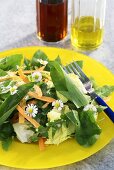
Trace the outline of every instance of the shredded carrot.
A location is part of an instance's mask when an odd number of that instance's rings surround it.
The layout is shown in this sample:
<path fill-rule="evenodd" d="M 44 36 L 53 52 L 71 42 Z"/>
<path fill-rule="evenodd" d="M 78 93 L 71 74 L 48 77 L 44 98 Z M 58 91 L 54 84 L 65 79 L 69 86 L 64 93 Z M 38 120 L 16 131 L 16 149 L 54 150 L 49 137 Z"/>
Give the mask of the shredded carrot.
<path fill-rule="evenodd" d="M 40 97 L 42 97 L 42 92 L 40 87 L 36 85 L 34 85 L 35 93 Z"/>
<path fill-rule="evenodd" d="M 17 78 L 17 76 L 13 76 L 5 77 L 6 76 L 0 78 L 0 82 L 2 82 L 8 80 Z"/>
<path fill-rule="evenodd" d="M 39 140 L 39 147 L 40 151 L 44 151 L 45 149 L 45 139 L 41 137 Z"/>
<path fill-rule="evenodd" d="M 39 100 L 49 102 L 47 103 L 51 103 L 56 100 L 53 98 L 44 96 L 40 97 L 35 93 L 33 92 L 28 92 L 28 95 L 31 97 L 35 98 Z"/>
<path fill-rule="evenodd" d="M 17 109 L 21 115 L 25 118 L 30 122 L 32 122 L 30 123 L 34 125 L 34 127 L 38 128 L 40 125 L 37 121 L 31 118 L 30 116 L 26 115 L 24 110 L 25 109 L 21 108 L 18 104 Z"/>
<path fill-rule="evenodd" d="M 43 66 L 39 68 L 38 71 L 43 71 L 45 68 L 45 66 Z"/>
<path fill-rule="evenodd" d="M 49 105 L 48 101 L 47 103 L 46 103 L 41 107 L 44 109 Z"/>
<path fill-rule="evenodd" d="M 19 123 L 22 124 L 25 122 L 25 118 L 19 113 Z"/>
<path fill-rule="evenodd" d="M 110 97 L 105 97 L 104 100 L 106 102 L 110 101 L 111 97 L 109 96 Z"/>
<path fill-rule="evenodd" d="M 18 72 L 20 77 L 25 83 L 29 83 L 29 79 L 25 76 L 21 68 L 20 70 L 19 68 Z"/>
<path fill-rule="evenodd" d="M 25 120 L 24 116 L 20 113 L 19 114 L 19 123 L 22 124 L 26 121 Z M 25 109 L 26 101 L 24 99 L 20 102 L 20 106 L 23 108 L 21 109 Z"/>

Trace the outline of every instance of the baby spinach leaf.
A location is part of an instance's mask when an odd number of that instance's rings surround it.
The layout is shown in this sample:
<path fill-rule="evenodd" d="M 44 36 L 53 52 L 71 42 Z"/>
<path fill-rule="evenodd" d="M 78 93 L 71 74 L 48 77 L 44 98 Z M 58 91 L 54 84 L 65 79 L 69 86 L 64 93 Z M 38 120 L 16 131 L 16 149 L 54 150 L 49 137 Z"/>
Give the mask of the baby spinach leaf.
<path fill-rule="evenodd" d="M 99 136 L 101 132 L 101 128 L 98 125 L 95 119 L 93 111 L 87 110 L 89 111 L 82 111 L 80 114 L 79 118 L 80 124 L 76 130 L 75 139 L 76 137 L 76 139 L 80 145 L 83 145 L 87 147 L 92 145 L 97 141 L 98 137 Z"/>
<path fill-rule="evenodd" d="M 75 136 L 76 140 L 79 144 L 84 146 L 87 147 L 88 147 L 94 144 L 97 140 L 99 135 L 100 135 L 101 131 L 100 127 L 98 126 L 96 120 L 95 122 L 94 113 L 92 111 L 88 111 L 84 112 L 85 111 L 80 112 L 80 116 L 79 117 L 78 112 L 73 110 L 74 111 L 66 113 L 67 118 L 70 120 L 73 125 L 75 125 L 76 129 Z"/>
<path fill-rule="evenodd" d="M 38 66 L 39 67 L 41 65 L 38 61 L 38 59 L 42 59 L 43 60 L 48 61 L 48 57 L 47 56 L 43 51 L 39 50 L 37 51 L 36 51 L 31 61 L 31 65 L 34 66 Z"/>
<path fill-rule="evenodd" d="M 13 136 L 15 136 L 14 130 L 11 123 L 10 122 L 6 122 L 1 125 L 0 126 L 0 140 L 3 141 Z"/>
<path fill-rule="evenodd" d="M 29 59 L 25 58 L 24 57 L 24 62 L 25 68 L 23 69 L 28 70 L 32 69 L 31 68 L 31 61 Z"/>
<path fill-rule="evenodd" d="M 0 59 L 0 69 L 1 69 L 5 71 L 14 70 L 14 71 L 17 70 L 17 66 L 20 66 L 22 62 L 23 56 L 22 54 L 18 54 L 10 56 Z"/>
<path fill-rule="evenodd" d="M 15 109 L 16 107 L 19 103 L 24 97 L 32 87 L 33 87 L 34 83 L 30 83 L 23 85 L 19 87 L 18 87 L 17 91 L 18 90 L 16 94 L 12 95 L 11 95 L 1 104 L 0 109 L 0 125 L 4 123 L 4 122 L 11 114 Z"/>
<path fill-rule="evenodd" d="M 6 151 L 8 151 L 9 148 L 12 143 L 12 137 L 8 138 L 7 139 L 2 141 L 2 148 Z"/>
<path fill-rule="evenodd" d="M 56 61 L 52 61 L 54 62 L 51 62 L 51 69 L 50 74 L 56 90 L 64 96 L 69 100 L 73 102 L 77 108 L 80 108 L 82 106 L 87 105 L 89 101 L 88 100 L 86 95 L 82 93 L 78 87 L 69 77 L 62 68 Z"/>
<path fill-rule="evenodd" d="M 38 129 L 38 135 L 41 136 L 46 137 L 47 139 L 48 135 L 48 132 L 46 127 L 40 126 Z"/>

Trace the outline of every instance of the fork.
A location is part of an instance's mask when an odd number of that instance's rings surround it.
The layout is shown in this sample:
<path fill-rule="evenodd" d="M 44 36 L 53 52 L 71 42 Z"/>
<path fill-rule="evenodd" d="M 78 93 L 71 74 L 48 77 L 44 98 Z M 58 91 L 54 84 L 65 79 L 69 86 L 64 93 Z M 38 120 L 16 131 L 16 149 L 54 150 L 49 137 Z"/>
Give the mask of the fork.
<path fill-rule="evenodd" d="M 92 87 L 92 84 L 90 80 L 86 75 L 75 61 L 73 62 L 68 65 L 64 67 L 65 72 L 68 73 L 73 73 L 79 76 L 80 79 L 88 93 L 93 100 L 94 98 L 96 102 L 100 105 L 106 107 L 106 109 L 104 109 L 104 111 L 107 115 L 112 121 L 114 124 L 114 112 L 112 110 L 105 102 L 101 97 L 97 95 Z"/>

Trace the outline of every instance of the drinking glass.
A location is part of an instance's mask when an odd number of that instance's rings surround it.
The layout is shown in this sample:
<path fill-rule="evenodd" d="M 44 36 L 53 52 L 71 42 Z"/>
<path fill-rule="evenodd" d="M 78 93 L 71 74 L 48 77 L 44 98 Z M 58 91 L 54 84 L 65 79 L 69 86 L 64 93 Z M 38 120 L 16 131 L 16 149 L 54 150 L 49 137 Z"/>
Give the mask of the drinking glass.
<path fill-rule="evenodd" d="M 66 0 L 36 0 L 36 9 L 37 15 L 36 19 L 37 25 L 37 34 L 38 38 L 46 42 L 57 42 L 62 40 L 66 37 L 67 33 L 67 21 L 68 15 L 67 17 L 68 11 L 67 7 L 68 5 L 68 1 Z"/>
<path fill-rule="evenodd" d="M 83 50 L 90 50 L 95 49 L 103 42 L 104 26 L 105 16 L 106 0 L 72 0 L 72 7 L 71 26 L 71 41 L 73 46 Z"/>

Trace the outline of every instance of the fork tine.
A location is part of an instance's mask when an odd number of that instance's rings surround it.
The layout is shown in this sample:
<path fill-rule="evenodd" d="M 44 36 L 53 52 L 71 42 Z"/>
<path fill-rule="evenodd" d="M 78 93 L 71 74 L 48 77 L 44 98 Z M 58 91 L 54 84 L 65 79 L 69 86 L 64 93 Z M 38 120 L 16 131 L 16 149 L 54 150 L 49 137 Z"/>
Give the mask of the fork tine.
<path fill-rule="evenodd" d="M 67 66 L 67 67 L 69 71 L 69 73 L 73 73 L 73 71 L 70 67 L 70 65 Z"/>
<path fill-rule="evenodd" d="M 73 63 L 72 63 L 69 65 L 74 73 L 80 77 L 80 74 L 79 73 L 73 65 Z"/>
<path fill-rule="evenodd" d="M 69 72 L 65 66 L 64 68 L 63 68 L 66 73 L 68 74 Z"/>
<path fill-rule="evenodd" d="M 83 72 L 76 62 L 74 60 L 73 64 L 75 65 L 75 69 L 77 69 L 78 73 L 79 71 L 80 76 L 84 78 L 84 80 L 89 81 L 91 81 L 89 79 Z"/>

